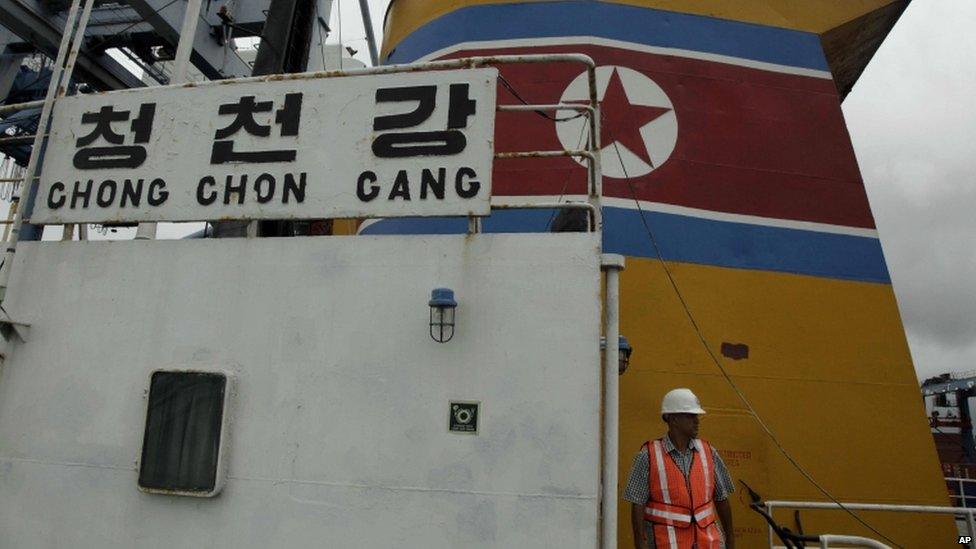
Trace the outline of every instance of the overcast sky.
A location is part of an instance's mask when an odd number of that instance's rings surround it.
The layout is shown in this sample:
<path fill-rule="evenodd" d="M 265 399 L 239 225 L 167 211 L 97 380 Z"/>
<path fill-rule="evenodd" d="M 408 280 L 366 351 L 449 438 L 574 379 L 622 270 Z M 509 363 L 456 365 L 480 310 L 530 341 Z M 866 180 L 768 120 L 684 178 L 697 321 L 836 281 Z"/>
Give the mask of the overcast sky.
<path fill-rule="evenodd" d="M 945 371 L 976 371 L 976 214 L 976 63 L 976 37 L 971 30 L 976 18 L 976 3 L 971 0 L 914 0 L 844 102 L 844 110 L 882 242 L 918 374 L 922 379 Z"/>

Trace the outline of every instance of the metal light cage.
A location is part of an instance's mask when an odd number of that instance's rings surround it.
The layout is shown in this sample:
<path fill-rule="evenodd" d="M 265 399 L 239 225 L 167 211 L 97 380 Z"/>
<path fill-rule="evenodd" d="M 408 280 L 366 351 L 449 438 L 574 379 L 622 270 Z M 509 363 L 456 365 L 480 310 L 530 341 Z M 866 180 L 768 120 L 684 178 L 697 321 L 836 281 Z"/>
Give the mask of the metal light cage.
<path fill-rule="evenodd" d="M 430 310 L 429 325 L 429 332 L 432 339 L 440 343 L 445 343 L 449 341 L 453 338 L 455 330 L 455 314 L 457 303 L 455 299 L 453 290 L 446 288 L 437 288 L 432 291 L 429 303 Z"/>

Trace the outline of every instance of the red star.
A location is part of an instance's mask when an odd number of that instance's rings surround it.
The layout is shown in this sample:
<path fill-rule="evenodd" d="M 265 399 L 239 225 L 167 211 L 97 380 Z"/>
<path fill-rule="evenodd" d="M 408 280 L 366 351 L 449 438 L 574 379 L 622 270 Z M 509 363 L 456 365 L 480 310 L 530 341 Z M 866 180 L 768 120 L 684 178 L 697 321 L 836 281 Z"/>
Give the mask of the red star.
<path fill-rule="evenodd" d="M 618 72 L 614 69 L 601 103 L 601 146 L 612 145 L 615 141 L 645 161 L 648 165 L 653 166 L 644 141 L 639 130 L 650 122 L 671 111 L 672 109 L 632 104 L 627 96 Z"/>

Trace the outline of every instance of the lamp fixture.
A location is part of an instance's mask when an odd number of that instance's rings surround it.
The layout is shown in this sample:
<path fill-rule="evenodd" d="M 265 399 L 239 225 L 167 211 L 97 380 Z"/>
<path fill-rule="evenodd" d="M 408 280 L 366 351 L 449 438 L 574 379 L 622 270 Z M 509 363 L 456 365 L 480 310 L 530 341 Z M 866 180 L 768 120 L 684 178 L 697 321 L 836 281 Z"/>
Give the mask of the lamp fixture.
<path fill-rule="evenodd" d="M 430 335 L 434 341 L 441 343 L 445 343 L 453 338 L 455 327 L 455 312 L 457 305 L 454 296 L 453 290 L 448 288 L 434 288 L 431 293 L 431 298 L 429 302 L 430 312 L 429 329 Z"/>

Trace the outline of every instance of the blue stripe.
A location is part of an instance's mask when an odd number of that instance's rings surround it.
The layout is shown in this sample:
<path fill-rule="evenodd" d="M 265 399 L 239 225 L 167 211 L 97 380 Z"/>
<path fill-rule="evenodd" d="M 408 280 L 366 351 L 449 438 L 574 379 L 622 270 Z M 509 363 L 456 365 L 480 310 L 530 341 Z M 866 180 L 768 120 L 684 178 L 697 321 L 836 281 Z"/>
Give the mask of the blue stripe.
<path fill-rule="evenodd" d="M 590 0 L 564 1 L 469 6 L 453 11 L 424 25 L 403 39 L 388 55 L 386 63 L 408 63 L 434 52 L 463 42 L 556 37 L 591 36 L 653 46 L 683 49 L 796 67 L 829 71 L 819 37 L 813 33 L 754 24 Z"/>
<path fill-rule="evenodd" d="M 878 239 L 710 220 L 666 213 L 644 212 L 665 260 L 735 268 L 782 272 L 867 282 L 891 283 Z M 604 252 L 640 257 L 657 257 L 637 210 L 604 207 Z M 361 234 L 459 234 L 468 230 L 465 218 L 399 218 L 379 221 L 365 228 Z M 482 223 L 484 232 L 541 232 L 546 230 L 552 216 L 551 210 L 512 210 L 495 212 Z"/>

